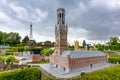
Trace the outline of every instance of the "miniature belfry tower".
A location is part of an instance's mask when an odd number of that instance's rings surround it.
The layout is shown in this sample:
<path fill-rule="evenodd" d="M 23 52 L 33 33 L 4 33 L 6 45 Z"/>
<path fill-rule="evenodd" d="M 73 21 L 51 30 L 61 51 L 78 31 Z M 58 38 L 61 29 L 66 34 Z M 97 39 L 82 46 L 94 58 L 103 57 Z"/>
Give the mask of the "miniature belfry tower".
<path fill-rule="evenodd" d="M 79 50 L 80 49 L 79 46 L 79 41 L 77 40 L 75 41 L 74 42 L 74 50 Z"/>
<path fill-rule="evenodd" d="M 55 53 L 54 51 L 55 55 L 60 56 L 63 52 L 63 51 L 67 50 L 68 47 L 67 42 L 67 33 L 68 31 L 67 24 L 65 24 L 65 10 L 62 8 L 58 8 L 57 11 L 57 24 L 55 26 L 55 42 L 56 40 L 55 45 Z"/>

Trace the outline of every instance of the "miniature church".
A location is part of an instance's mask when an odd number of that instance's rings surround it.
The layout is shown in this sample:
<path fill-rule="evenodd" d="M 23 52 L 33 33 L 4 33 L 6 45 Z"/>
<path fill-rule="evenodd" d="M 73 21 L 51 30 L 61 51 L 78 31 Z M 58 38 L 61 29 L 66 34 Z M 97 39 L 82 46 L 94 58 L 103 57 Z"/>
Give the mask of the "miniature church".
<path fill-rule="evenodd" d="M 51 66 L 66 73 L 70 73 L 72 69 L 74 69 L 80 67 L 88 66 L 92 67 L 94 64 L 105 63 L 108 61 L 107 57 L 108 56 L 103 53 L 104 52 L 98 51 L 86 51 L 84 50 L 80 51 L 78 45 L 76 45 L 77 47 L 75 51 L 68 51 L 67 48 L 68 50 L 67 37 L 68 31 L 68 27 L 65 21 L 65 9 L 63 8 L 58 8 L 57 11 L 57 22 L 55 26 L 55 43 L 54 47 L 55 49 L 54 53 L 50 56 L 50 66 Z"/>

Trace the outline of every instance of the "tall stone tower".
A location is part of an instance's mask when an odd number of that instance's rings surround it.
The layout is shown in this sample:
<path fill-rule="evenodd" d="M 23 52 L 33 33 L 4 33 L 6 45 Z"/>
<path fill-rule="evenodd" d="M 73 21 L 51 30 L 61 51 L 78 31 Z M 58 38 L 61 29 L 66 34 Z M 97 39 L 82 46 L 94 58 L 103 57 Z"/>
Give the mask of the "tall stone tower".
<path fill-rule="evenodd" d="M 55 42 L 56 40 L 55 45 L 55 55 L 60 56 L 63 52 L 63 51 L 67 50 L 68 47 L 67 42 L 67 35 L 68 31 L 67 24 L 65 22 L 65 9 L 63 8 L 58 8 L 57 11 L 57 24 L 55 26 Z"/>
<path fill-rule="evenodd" d="M 32 40 L 33 40 L 32 28 L 32 22 L 30 25 L 30 32 L 29 39 Z"/>

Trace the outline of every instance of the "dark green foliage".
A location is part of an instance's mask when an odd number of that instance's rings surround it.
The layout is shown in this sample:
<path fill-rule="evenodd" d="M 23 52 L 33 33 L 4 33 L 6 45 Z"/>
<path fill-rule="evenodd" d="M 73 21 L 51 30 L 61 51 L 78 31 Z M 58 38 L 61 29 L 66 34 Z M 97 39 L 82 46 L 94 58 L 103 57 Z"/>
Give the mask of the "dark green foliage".
<path fill-rule="evenodd" d="M 84 39 L 82 45 L 84 49 L 86 46 L 86 41 Z"/>
<path fill-rule="evenodd" d="M 103 51 L 104 47 L 103 45 L 99 44 L 96 45 L 96 46 L 99 51 Z"/>
<path fill-rule="evenodd" d="M 12 46 L 19 44 L 20 44 L 20 42 L 21 36 L 17 33 L 10 32 L 12 33 L 8 33 L 8 38 L 7 36 L 8 40 L 8 44 Z"/>
<path fill-rule="evenodd" d="M 25 51 L 26 48 L 22 47 L 12 47 L 11 50 L 13 52 L 21 52 Z"/>
<path fill-rule="evenodd" d="M 23 52 L 24 51 L 24 47 L 18 47 L 17 50 L 19 52 Z"/>
<path fill-rule="evenodd" d="M 6 50 L 5 55 L 13 55 L 15 53 L 13 52 L 7 52 Z"/>
<path fill-rule="evenodd" d="M 29 42 L 29 37 L 27 36 L 25 36 L 22 41 L 23 46 L 24 45 L 27 45 Z"/>
<path fill-rule="evenodd" d="M 5 60 L 6 59 L 2 56 L 0 56 L 0 62 L 4 62 Z"/>
<path fill-rule="evenodd" d="M 10 55 L 6 57 L 5 56 L 5 60 L 7 63 L 8 64 L 12 62 L 16 62 L 18 60 L 12 55 Z"/>
<path fill-rule="evenodd" d="M 12 70 L 8 71 L 0 72 L 0 80 L 41 80 L 41 72 L 38 68 L 34 67 L 30 67 L 32 68 L 28 68 L 20 69 Z"/>
<path fill-rule="evenodd" d="M 74 45 L 69 45 L 68 50 L 74 50 Z"/>
<path fill-rule="evenodd" d="M 32 51 L 32 49 L 30 48 L 24 48 L 24 51 Z"/>
<path fill-rule="evenodd" d="M 30 50 L 35 54 L 40 54 L 40 52 L 44 49 L 42 48 L 34 48 Z"/>
<path fill-rule="evenodd" d="M 120 64 L 120 56 L 116 55 L 111 56 L 109 58 L 109 62 L 114 63 L 115 63 L 119 62 Z"/>
<path fill-rule="evenodd" d="M 54 51 L 55 50 L 48 48 L 46 48 L 42 50 L 41 53 L 42 54 L 46 56 L 47 56 L 51 55 Z"/>
<path fill-rule="evenodd" d="M 51 41 L 47 40 L 46 39 L 45 43 L 51 43 Z"/>

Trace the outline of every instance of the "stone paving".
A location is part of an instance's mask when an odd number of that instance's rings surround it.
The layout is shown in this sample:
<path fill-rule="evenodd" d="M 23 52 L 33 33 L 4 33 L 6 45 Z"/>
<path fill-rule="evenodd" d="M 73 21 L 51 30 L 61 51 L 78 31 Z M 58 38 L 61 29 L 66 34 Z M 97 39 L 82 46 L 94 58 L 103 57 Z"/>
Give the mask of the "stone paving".
<path fill-rule="evenodd" d="M 113 66 L 115 64 L 105 63 L 100 63 L 102 64 L 98 64 L 91 66 L 93 67 L 88 66 L 77 68 L 72 70 L 70 73 L 64 74 L 65 73 L 61 71 L 56 68 L 50 67 L 50 64 L 39 64 L 39 66 L 50 74 L 56 77 L 57 78 L 70 78 L 81 75 L 81 72 L 84 71 L 85 73 L 90 72 L 97 70 L 106 68 L 107 67 Z"/>

